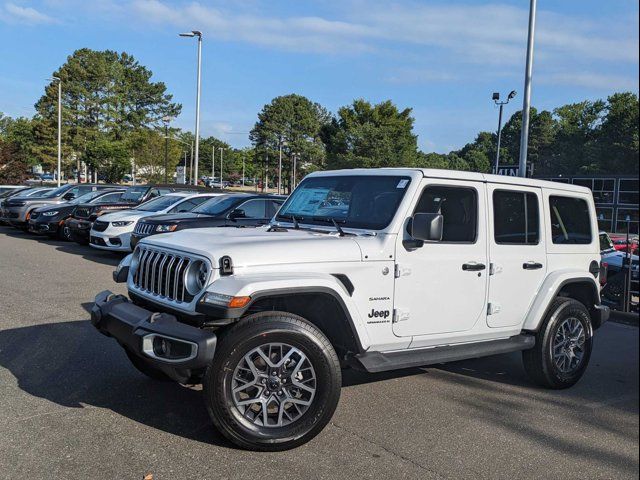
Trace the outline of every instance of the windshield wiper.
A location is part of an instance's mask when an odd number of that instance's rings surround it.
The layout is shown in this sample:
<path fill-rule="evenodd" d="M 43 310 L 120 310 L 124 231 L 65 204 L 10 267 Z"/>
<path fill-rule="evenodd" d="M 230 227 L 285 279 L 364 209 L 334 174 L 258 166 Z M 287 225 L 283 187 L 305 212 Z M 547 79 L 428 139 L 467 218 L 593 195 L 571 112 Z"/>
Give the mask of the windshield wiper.
<path fill-rule="evenodd" d="M 304 220 L 304 217 L 296 217 L 295 215 L 289 214 L 285 214 L 283 215 L 278 215 L 279 218 L 287 219 L 291 220 L 296 230 L 300 229 L 299 224 L 299 220 L 302 221 Z"/>
<path fill-rule="evenodd" d="M 342 223 L 346 223 L 346 220 L 337 220 L 333 217 L 317 217 L 315 216 L 310 218 L 314 219 L 313 220 L 322 222 L 331 223 L 337 231 L 341 237 L 347 235 L 356 235 L 349 233 L 345 232 L 339 224 L 338 222 Z"/>

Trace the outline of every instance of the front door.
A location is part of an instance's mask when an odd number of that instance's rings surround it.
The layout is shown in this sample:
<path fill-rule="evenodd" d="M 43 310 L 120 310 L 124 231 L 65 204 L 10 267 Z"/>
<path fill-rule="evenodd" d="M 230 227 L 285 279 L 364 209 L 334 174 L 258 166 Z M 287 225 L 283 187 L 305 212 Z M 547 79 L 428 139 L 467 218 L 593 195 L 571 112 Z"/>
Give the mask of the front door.
<path fill-rule="evenodd" d="M 532 302 L 546 274 L 546 256 L 544 239 L 541 234 L 542 216 L 542 194 L 539 188 L 493 184 L 488 186 L 488 193 L 490 229 L 489 242 L 491 273 L 489 280 L 489 304 L 487 322 L 490 327 L 501 327 L 514 326 L 522 323 Z"/>
<path fill-rule="evenodd" d="M 405 241 L 410 239 L 408 228 L 399 236 L 396 248 L 396 259 L 397 265 L 394 298 L 395 315 L 393 327 L 394 334 L 403 337 L 457 332 L 469 330 L 479 321 L 485 322 L 488 266 L 487 251 L 486 186 L 480 182 L 471 182 L 425 179 L 415 211 L 408 213 L 442 213 L 444 221 L 443 241 L 426 243 L 416 248 Z"/>

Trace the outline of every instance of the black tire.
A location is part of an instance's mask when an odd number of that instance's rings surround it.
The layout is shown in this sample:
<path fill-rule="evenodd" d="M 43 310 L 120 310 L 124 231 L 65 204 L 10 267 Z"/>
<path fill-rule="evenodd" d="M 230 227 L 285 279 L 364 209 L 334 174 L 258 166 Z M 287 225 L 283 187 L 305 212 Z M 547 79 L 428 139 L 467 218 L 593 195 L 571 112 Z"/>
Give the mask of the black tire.
<path fill-rule="evenodd" d="M 152 366 L 147 362 L 143 359 L 132 353 L 129 350 L 125 349 L 127 356 L 133 365 L 138 371 L 146 376 L 151 379 L 158 381 L 164 381 L 162 382 L 172 381 L 167 375 L 160 370 Z"/>
<path fill-rule="evenodd" d="M 219 339 L 218 347 L 212 364 L 206 370 L 203 383 L 203 389 L 206 406 L 215 427 L 233 443 L 245 449 L 263 451 L 279 451 L 293 448 L 307 442 L 320 432 L 331 419 L 339 401 L 341 385 L 341 372 L 338 357 L 326 336 L 312 324 L 294 314 L 272 311 L 250 315 L 236 324 Z M 276 426 L 265 426 L 257 413 L 254 421 L 246 417 L 235 403 L 232 390 L 236 370 L 247 354 L 261 346 L 275 343 L 293 347 L 303 353 L 313 368 L 316 390 L 307 409 L 294 421 L 286 425 Z M 262 395 L 269 388 L 259 386 L 258 395 Z M 284 410 L 288 402 L 281 402 Z M 251 413 L 248 406 L 244 413 Z M 283 384 L 282 390 L 288 389 Z"/>
<path fill-rule="evenodd" d="M 571 298 L 559 297 L 553 301 L 539 330 L 536 335 L 536 343 L 534 348 L 522 352 L 525 370 L 533 382 L 541 386 L 552 389 L 563 389 L 573 386 L 584 374 L 590 359 L 593 343 L 593 332 L 590 314 L 583 304 Z M 567 319 L 577 319 L 582 326 L 584 334 L 584 342 L 581 350 L 582 356 L 575 366 L 567 371 L 562 371 L 554 360 L 553 350 L 554 342 L 559 330 Z"/>
<path fill-rule="evenodd" d="M 69 228 L 64 224 L 63 224 L 58 227 L 57 234 L 57 238 L 62 241 L 72 241 L 71 233 Z"/>

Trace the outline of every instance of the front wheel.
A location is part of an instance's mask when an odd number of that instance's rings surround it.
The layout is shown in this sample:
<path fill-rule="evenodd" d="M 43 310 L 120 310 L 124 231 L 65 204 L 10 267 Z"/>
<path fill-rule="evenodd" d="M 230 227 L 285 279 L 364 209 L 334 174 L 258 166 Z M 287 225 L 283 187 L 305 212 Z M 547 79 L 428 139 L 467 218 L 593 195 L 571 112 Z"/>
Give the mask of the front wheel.
<path fill-rule="evenodd" d="M 205 402 L 213 422 L 220 432 L 238 446 L 252 450 L 273 451 L 290 449 L 307 442 L 321 431 L 330 420 L 338 404 L 341 385 L 341 372 L 338 357 L 326 336 L 313 325 L 297 315 L 283 312 L 265 312 L 248 316 L 230 329 L 222 338 L 212 364 L 206 370 L 203 385 Z"/>
<path fill-rule="evenodd" d="M 592 349 L 592 330 L 590 314 L 583 304 L 571 298 L 559 297 L 553 301 L 536 337 L 536 344 L 532 349 L 523 351 L 523 361 L 526 372 L 534 382 L 546 388 L 557 389 L 567 388 L 575 384 L 582 376 L 588 364 Z"/>

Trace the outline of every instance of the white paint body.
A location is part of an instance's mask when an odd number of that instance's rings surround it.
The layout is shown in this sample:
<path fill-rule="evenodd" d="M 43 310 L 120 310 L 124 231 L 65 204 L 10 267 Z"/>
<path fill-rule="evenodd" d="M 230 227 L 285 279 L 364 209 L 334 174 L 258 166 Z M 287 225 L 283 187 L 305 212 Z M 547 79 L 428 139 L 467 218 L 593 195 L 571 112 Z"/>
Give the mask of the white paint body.
<path fill-rule="evenodd" d="M 234 296 L 252 296 L 268 290 L 306 287 L 332 290 L 342 301 L 350 314 L 360 343 L 365 350 L 385 352 L 507 338 L 527 330 L 534 330 L 542 320 L 547 306 L 565 279 L 581 279 L 599 286 L 589 269 L 590 262 L 600 260 L 596 214 L 591 192 L 585 188 L 564 184 L 467 172 L 420 169 L 376 169 L 317 172 L 311 176 L 351 175 L 398 175 L 411 177 L 411 181 L 393 219 L 385 229 L 376 231 L 344 229 L 356 235 L 340 236 L 332 226 L 314 227 L 331 233 L 317 233 L 280 222 L 288 231 L 268 231 L 267 227 L 247 229 L 223 228 L 194 229 L 152 236 L 142 240 L 138 247 L 164 250 L 206 260 L 211 268 L 207 287 L 189 303 L 174 302 L 138 289 L 133 285 L 133 270 L 129 272 L 128 287 L 130 291 L 159 305 L 192 314 L 201 295 L 208 291 Z M 429 185 L 464 186 L 476 190 L 479 213 L 476 242 L 472 244 L 425 243 L 423 247 L 407 251 L 402 241 L 410 238 L 406 227 L 422 191 Z M 494 242 L 491 193 L 495 188 L 533 193 L 539 200 L 540 242 L 536 245 L 499 245 Z M 589 245 L 555 245 L 551 240 L 548 195 L 558 195 L 581 198 L 588 203 L 591 219 L 592 241 Z M 220 277 L 218 264 L 222 256 L 232 257 L 234 274 Z M 490 268 L 479 272 L 462 271 L 461 265 L 469 262 L 485 263 Z M 351 296 L 335 274 L 346 275 L 355 287 Z M 530 271 L 522 269 L 525 262 L 540 262 L 544 268 Z M 373 316 L 374 311 L 392 312 L 387 318 Z"/>

